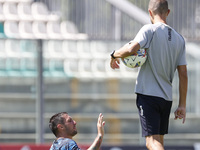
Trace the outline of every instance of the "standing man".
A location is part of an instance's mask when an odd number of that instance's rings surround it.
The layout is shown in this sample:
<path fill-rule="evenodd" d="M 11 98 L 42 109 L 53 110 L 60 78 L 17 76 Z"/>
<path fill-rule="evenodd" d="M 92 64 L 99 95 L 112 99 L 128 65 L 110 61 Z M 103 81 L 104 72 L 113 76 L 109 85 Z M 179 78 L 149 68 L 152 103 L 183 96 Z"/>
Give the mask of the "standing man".
<path fill-rule="evenodd" d="M 54 141 L 50 149 L 51 150 L 80 150 L 76 143 L 72 138 L 77 134 L 76 123 L 66 112 L 63 112 L 56 114 L 51 117 L 49 122 L 49 126 L 51 130 L 56 137 L 58 139 L 54 140 Z M 93 143 L 88 149 L 89 150 L 99 150 L 103 139 L 104 133 L 104 129 L 105 121 L 103 121 L 103 115 L 101 114 L 99 114 L 97 125 L 98 134 Z"/>
<path fill-rule="evenodd" d="M 168 129 L 169 119 L 172 103 L 172 83 L 175 72 L 177 68 L 179 80 L 179 103 L 178 107 L 175 112 L 175 119 L 183 119 L 183 123 L 185 122 L 186 112 L 187 79 L 187 73 L 185 47 L 185 42 L 182 36 L 176 32 L 173 28 L 166 24 L 166 20 L 169 13 L 168 4 L 167 0 L 150 0 L 149 5 L 149 13 L 152 24 L 144 25 L 133 40 L 118 50 L 112 52 L 111 57 L 110 65 L 112 69 L 119 68 L 119 58 L 125 57 L 134 54 L 141 48 L 146 49 L 147 53 L 147 61 L 143 65 L 140 70 L 137 79 L 136 83 L 135 92 L 137 95 L 137 105 L 139 112 L 140 119 L 142 128 L 142 134 L 146 139 L 146 147 L 150 150 L 164 150 L 164 135 L 168 133 Z"/>

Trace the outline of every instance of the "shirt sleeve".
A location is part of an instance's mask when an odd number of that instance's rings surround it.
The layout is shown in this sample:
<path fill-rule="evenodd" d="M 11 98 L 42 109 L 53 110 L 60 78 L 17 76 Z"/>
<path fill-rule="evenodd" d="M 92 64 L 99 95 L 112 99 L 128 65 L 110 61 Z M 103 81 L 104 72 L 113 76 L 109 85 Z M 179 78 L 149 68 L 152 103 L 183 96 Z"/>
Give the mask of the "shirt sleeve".
<path fill-rule="evenodd" d="M 179 56 L 178 63 L 177 64 L 178 66 L 183 65 L 187 65 L 186 56 L 186 51 L 185 44 L 185 40 L 184 43 L 183 50 L 182 50 L 180 55 Z"/>
<path fill-rule="evenodd" d="M 149 48 L 149 46 L 153 36 L 153 31 L 150 24 L 146 25 L 144 25 L 139 31 L 135 37 L 133 41 L 137 42 L 139 43 L 141 48 Z"/>

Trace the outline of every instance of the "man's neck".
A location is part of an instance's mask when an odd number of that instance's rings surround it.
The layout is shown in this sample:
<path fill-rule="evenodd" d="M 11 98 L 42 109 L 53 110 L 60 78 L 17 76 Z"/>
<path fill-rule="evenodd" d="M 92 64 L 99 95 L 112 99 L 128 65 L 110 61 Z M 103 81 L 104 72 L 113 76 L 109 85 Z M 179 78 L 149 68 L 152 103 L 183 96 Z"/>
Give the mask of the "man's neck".
<path fill-rule="evenodd" d="M 166 19 L 167 18 L 162 18 L 161 16 L 157 15 L 155 15 L 154 18 L 153 22 L 154 24 L 160 22 L 166 24 L 167 24 Z"/>
<path fill-rule="evenodd" d="M 73 138 L 68 136 L 63 137 L 65 136 L 61 136 L 57 137 L 57 140 L 66 138 L 71 139 Z"/>

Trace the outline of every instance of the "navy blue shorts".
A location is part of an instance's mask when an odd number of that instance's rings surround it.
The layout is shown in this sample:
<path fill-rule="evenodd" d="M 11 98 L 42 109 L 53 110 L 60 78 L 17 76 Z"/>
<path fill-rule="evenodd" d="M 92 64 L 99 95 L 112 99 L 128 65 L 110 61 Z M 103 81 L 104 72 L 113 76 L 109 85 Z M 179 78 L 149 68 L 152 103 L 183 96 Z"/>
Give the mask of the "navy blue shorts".
<path fill-rule="evenodd" d="M 142 128 L 142 136 L 144 137 L 152 135 L 163 135 L 168 133 L 169 118 L 172 104 L 172 101 L 167 101 L 162 98 L 158 97 L 150 96 L 145 95 L 137 94 L 137 101 L 136 99 L 137 107 L 139 112 L 140 120 Z"/>

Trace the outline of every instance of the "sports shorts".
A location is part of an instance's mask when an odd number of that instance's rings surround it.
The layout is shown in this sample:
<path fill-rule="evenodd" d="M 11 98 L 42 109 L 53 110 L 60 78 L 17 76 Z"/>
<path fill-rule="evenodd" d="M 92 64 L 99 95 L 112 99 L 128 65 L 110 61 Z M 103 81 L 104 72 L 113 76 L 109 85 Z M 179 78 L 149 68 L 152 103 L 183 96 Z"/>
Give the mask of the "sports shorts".
<path fill-rule="evenodd" d="M 140 118 L 141 125 L 142 129 L 142 136 L 144 137 L 152 135 L 163 135 L 168 133 L 169 119 L 172 103 L 172 101 L 168 101 L 162 98 L 158 97 L 150 96 L 139 94 L 137 94 L 137 97 L 136 102 Z"/>

